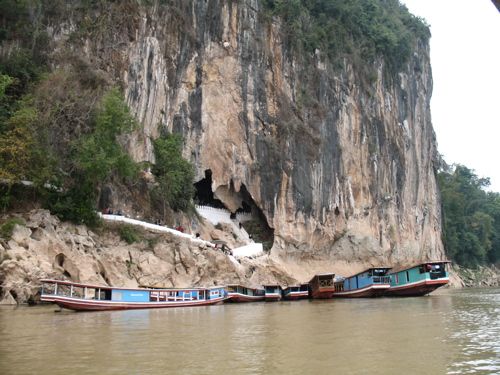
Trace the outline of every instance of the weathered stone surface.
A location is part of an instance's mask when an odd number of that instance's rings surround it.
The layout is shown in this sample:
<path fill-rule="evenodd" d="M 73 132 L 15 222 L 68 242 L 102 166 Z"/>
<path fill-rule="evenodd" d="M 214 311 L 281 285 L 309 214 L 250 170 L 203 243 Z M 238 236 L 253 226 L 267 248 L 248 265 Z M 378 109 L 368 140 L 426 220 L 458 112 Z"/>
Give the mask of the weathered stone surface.
<path fill-rule="evenodd" d="M 67 279 L 76 282 L 129 287 L 136 287 L 142 285 L 179 287 L 204 286 L 244 280 L 247 269 L 237 263 L 233 263 L 229 257 L 217 249 L 192 243 L 187 239 L 145 232 L 143 241 L 129 245 L 120 240 L 113 231 L 104 231 L 99 236 L 95 234 L 85 236 L 78 233 L 92 233 L 85 228 L 65 223 L 61 223 L 47 230 L 42 221 L 38 221 L 39 227 L 32 225 L 30 230 L 37 236 L 22 235 L 22 246 L 12 239 L 0 249 L 0 286 L 3 293 L 0 298 L 3 303 L 12 303 L 15 295 L 18 302 L 36 301 L 39 295 L 40 279 L 45 278 Z"/>
<path fill-rule="evenodd" d="M 203 178 L 205 169 L 212 170 L 212 188 L 232 211 L 239 202 L 237 195 L 243 185 L 274 231 L 273 253 L 275 257 L 322 256 L 333 265 L 340 261 L 352 262 L 396 264 L 444 257 L 441 235 L 441 213 L 435 175 L 438 157 L 429 108 L 432 84 L 428 45 L 418 42 L 407 66 L 391 81 L 383 74 L 383 61 L 377 62 L 371 83 L 347 63 L 342 70 L 335 70 L 320 55 L 296 57 L 282 41 L 279 21 L 268 25 L 259 16 L 260 1 L 254 0 L 238 1 L 183 2 L 177 11 L 182 12 L 182 23 L 165 7 L 140 8 L 136 15 L 131 15 L 136 34 L 130 39 L 128 33 L 110 35 L 122 48 L 120 58 L 116 59 L 102 41 L 87 39 L 83 52 L 90 60 L 104 63 L 124 87 L 127 101 L 142 126 L 125 144 L 136 161 L 154 161 L 151 141 L 165 128 L 184 137 L 184 153 L 195 165 L 198 178 Z M 315 105 L 303 105 L 304 95 Z M 55 40 L 68 40 L 55 35 Z M 349 243 L 339 240 L 349 237 Z"/>
<path fill-rule="evenodd" d="M 6 251 L 13 260 L 0 263 L 0 271 L 7 266 L 4 286 L 21 288 L 18 294 L 20 300 L 31 292 L 20 279 L 35 280 L 34 275 L 63 277 L 65 272 L 83 282 L 108 283 L 115 285 L 200 285 L 206 282 L 279 280 L 285 283 L 290 277 L 303 282 L 315 272 L 332 271 L 346 275 L 371 265 L 390 265 L 442 258 L 440 201 L 434 173 L 439 159 L 429 110 L 432 84 L 428 45 L 420 42 L 414 46 L 413 56 L 405 68 L 392 81 L 383 75 L 383 60 L 375 64 L 375 74 L 369 82 L 347 62 L 338 71 L 318 55 L 296 57 L 283 41 L 279 20 L 268 24 L 259 17 L 260 0 L 208 0 L 204 1 L 174 1 L 164 6 L 142 7 L 133 1 L 134 13 L 119 16 L 128 17 L 103 38 L 86 37 L 83 33 L 73 45 L 70 37 L 79 25 L 78 13 L 70 13 L 63 24 L 48 28 L 56 53 L 69 50 L 91 62 L 124 89 L 127 102 L 142 126 L 123 143 L 136 161 L 154 161 L 152 140 L 165 130 L 181 134 L 184 139 L 184 156 L 194 163 L 198 180 L 202 179 L 207 169 L 212 170 L 212 190 L 233 212 L 241 200 L 240 192 L 245 191 L 275 233 L 271 256 L 237 265 L 213 249 L 188 246 L 167 236 L 155 245 L 126 245 L 110 233 L 103 237 L 58 221 L 46 211 L 34 211 L 26 221 L 32 235 L 8 242 Z M 111 189 L 106 199 L 115 206 L 131 208 L 133 204 L 119 201 L 122 195 Z M 228 238 L 206 226 L 199 230 L 203 238 Z M 104 3 L 96 12 L 104 12 L 110 3 Z"/>
<path fill-rule="evenodd" d="M 15 224 L 11 238 L 14 241 L 19 244 L 22 244 L 31 236 L 32 232 L 30 229 L 24 226 Z"/>

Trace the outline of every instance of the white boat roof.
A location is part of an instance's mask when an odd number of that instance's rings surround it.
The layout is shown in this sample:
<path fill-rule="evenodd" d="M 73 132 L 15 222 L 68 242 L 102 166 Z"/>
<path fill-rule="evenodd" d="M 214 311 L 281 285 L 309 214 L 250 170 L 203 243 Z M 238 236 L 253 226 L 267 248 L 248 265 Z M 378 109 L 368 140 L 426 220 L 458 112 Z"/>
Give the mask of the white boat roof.
<path fill-rule="evenodd" d="M 161 290 L 170 291 L 178 291 L 195 290 L 195 291 L 216 289 L 219 288 L 225 288 L 222 286 L 198 287 L 178 288 L 171 288 L 141 287 L 137 288 L 119 287 L 108 286 L 79 283 L 63 280 L 49 279 L 41 279 L 40 282 L 43 283 L 47 283 L 72 286 L 87 288 L 101 289 L 110 290 L 123 290 L 146 291 L 163 291 Z"/>

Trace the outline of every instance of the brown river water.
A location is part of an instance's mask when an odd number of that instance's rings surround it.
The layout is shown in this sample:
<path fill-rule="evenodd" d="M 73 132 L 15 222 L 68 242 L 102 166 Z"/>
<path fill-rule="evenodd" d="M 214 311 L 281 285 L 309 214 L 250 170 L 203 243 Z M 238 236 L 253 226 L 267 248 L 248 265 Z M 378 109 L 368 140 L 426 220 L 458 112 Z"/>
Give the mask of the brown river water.
<path fill-rule="evenodd" d="M 428 297 L 362 299 L 236 304 L 202 307 L 109 312 L 55 312 L 55 306 L 0 308 L 0 374 L 292 374 L 500 374 L 500 289 L 471 289 L 467 290 L 441 290 Z"/>

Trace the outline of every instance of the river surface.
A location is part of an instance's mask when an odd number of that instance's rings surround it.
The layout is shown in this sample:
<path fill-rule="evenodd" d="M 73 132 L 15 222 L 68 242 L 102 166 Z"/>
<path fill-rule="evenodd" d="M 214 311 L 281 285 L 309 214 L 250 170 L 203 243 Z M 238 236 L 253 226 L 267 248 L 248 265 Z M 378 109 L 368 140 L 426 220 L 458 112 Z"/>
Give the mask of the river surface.
<path fill-rule="evenodd" d="M 500 374 L 500 289 L 441 290 L 430 296 L 409 298 L 352 299 L 269 303 L 229 304 L 205 307 L 108 312 L 55 312 L 55 306 L 0 308 L 0 374 L 282 374 Z"/>

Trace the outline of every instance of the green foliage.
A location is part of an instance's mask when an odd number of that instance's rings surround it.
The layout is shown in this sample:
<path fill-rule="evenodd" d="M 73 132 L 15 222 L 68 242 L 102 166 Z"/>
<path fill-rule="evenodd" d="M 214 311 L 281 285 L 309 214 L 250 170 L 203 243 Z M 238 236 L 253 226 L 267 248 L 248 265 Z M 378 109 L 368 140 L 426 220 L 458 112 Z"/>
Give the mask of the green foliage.
<path fill-rule="evenodd" d="M 62 219 L 94 226 L 99 223 L 95 210 L 98 186 L 102 184 L 114 176 L 129 178 L 135 176 L 138 171 L 138 165 L 134 163 L 118 142 L 118 137 L 123 134 L 132 131 L 136 124 L 118 90 L 112 89 L 103 97 L 100 107 L 95 116 L 95 122 L 92 130 L 75 144 L 74 157 L 75 168 L 72 172 L 69 180 L 63 190 L 50 192 L 47 202 L 47 207 Z"/>
<path fill-rule="evenodd" d="M 4 99 L 5 95 L 5 91 L 6 89 L 13 81 L 12 77 L 11 77 L 7 75 L 0 74 L 0 102 Z"/>
<path fill-rule="evenodd" d="M 127 106 L 124 102 L 118 90 L 113 89 L 105 95 L 102 102 L 102 107 L 97 114 L 95 122 L 95 127 L 93 132 L 84 137 L 78 146 L 78 154 L 77 158 L 79 167 L 85 172 L 87 176 L 97 182 L 105 180 L 115 172 L 122 177 L 132 177 L 136 175 L 138 171 L 138 167 L 131 159 L 122 148 L 117 139 L 119 135 L 131 132 L 136 127 L 136 122 L 130 114 Z"/>
<path fill-rule="evenodd" d="M 128 225 L 124 225 L 119 227 L 119 234 L 121 239 L 127 243 L 130 244 L 137 242 L 139 242 L 141 239 L 137 229 L 132 226 Z"/>
<path fill-rule="evenodd" d="M 31 162 L 34 142 L 33 135 L 34 124 L 36 119 L 36 110 L 28 105 L 16 111 L 0 128 L 0 179 L 7 180 L 12 183 L 20 180 L 24 178 L 29 178 L 32 170 L 34 169 Z"/>
<path fill-rule="evenodd" d="M 65 185 L 65 189 L 61 191 L 53 190 L 49 190 L 47 196 L 45 203 L 45 207 L 49 209 L 54 214 L 58 216 L 61 220 L 87 224 L 92 227 L 96 227 L 101 222 L 96 212 L 95 206 L 96 200 L 96 189 L 95 185 L 91 179 L 84 175 L 73 175 L 70 187 Z"/>
<path fill-rule="evenodd" d="M 489 179 L 479 178 L 473 171 L 462 165 L 457 165 L 454 170 L 439 172 L 438 179 L 441 192 L 443 208 L 444 226 L 443 238 L 446 250 L 449 256 L 458 263 L 465 266 L 474 266 L 488 262 L 494 263 L 500 261 L 500 194 L 484 191 L 489 185 Z"/>
<path fill-rule="evenodd" d="M 24 226 L 25 224 L 24 220 L 16 217 L 14 218 L 9 219 L 0 225 L 0 237 L 4 239 L 5 240 L 9 240 L 12 236 L 15 225 L 17 225 Z"/>
<path fill-rule="evenodd" d="M 182 157 L 182 138 L 178 135 L 171 134 L 164 137 L 160 137 L 154 141 L 154 147 L 156 163 L 153 168 L 152 172 L 156 177 L 157 185 L 154 190 L 155 195 L 160 199 L 164 206 L 164 211 L 166 203 L 175 210 L 186 210 L 192 205 L 191 200 L 194 194 L 194 169 L 191 163 Z"/>
<path fill-rule="evenodd" d="M 347 57 L 352 61 L 361 60 L 363 64 L 370 64 L 379 56 L 383 57 L 391 73 L 398 72 L 409 59 L 413 43 L 418 39 L 427 40 L 430 35 L 428 27 L 423 20 L 410 14 L 405 6 L 401 5 L 398 0 L 263 0 L 264 5 L 267 10 L 268 14 L 281 17 L 284 24 L 285 35 L 292 47 L 300 51 L 311 53 L 318 49 L 330 57 L 332 62 L 341 62 L 342 58 Z"/>

